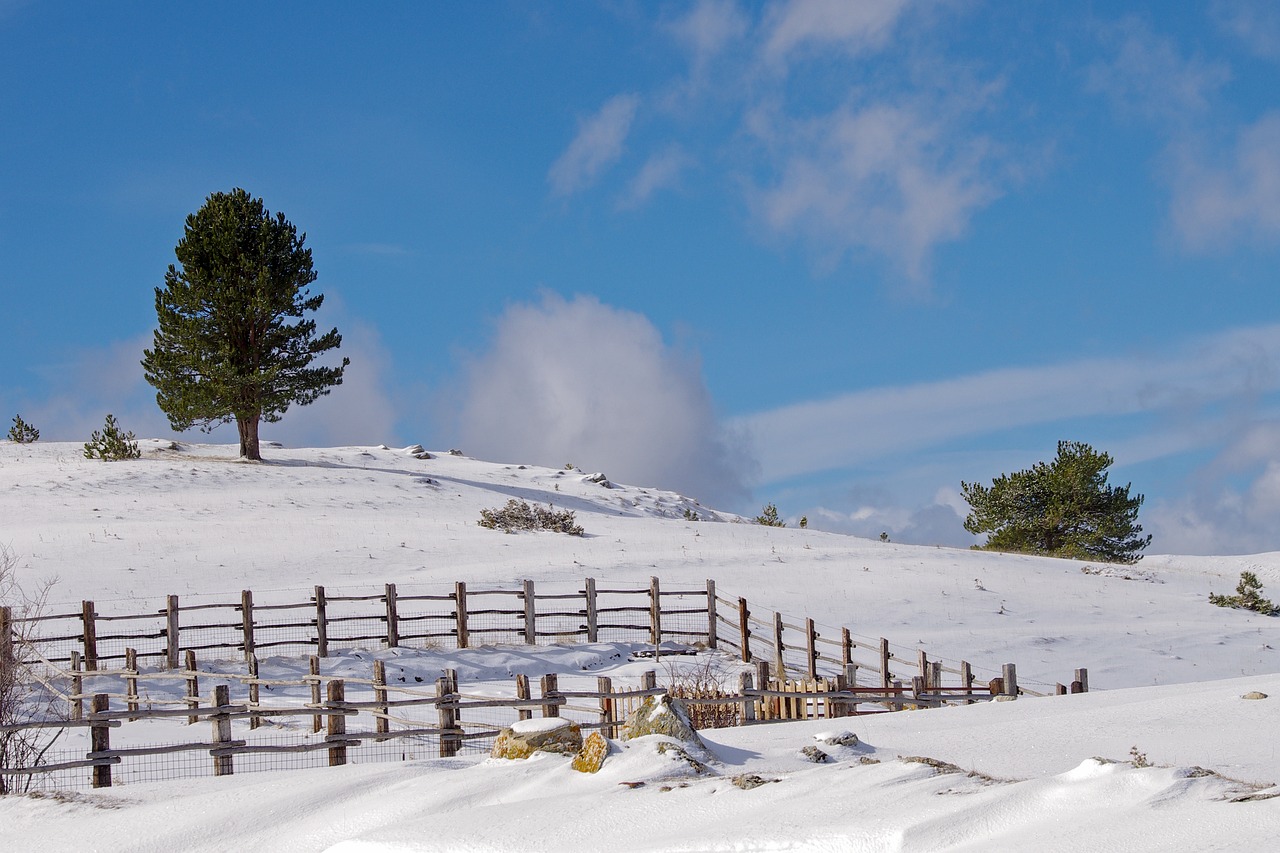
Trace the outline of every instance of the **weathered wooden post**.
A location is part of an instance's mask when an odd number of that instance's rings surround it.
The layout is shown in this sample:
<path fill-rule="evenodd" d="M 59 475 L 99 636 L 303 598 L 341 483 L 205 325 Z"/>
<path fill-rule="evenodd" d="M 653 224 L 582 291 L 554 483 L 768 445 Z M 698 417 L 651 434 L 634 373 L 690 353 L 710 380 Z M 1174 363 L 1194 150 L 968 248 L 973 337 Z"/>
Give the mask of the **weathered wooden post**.
<path fill-rule="evenodd" d="M 594 643 L 598 641 L 598 610 L 596 584 L 595 578 L 587 577 L 585 581 L 584 589 L 587 642 Z"/>
<path fill-rule="evenodd" d="M 927 681 L 929 688 L 937 691 L 941 689 L 943 676 L 942 661 L 932 661 L 930 664 L 930 673 Z"/>
<path fill-rule="evenodd" d="M 316 612 L 317 654 L 321 657 L 328 657 L 327 618 L 327 601 L 324 586 L 316 585 L 314 593 Z"/>
<path fill-rule="evenodd" d="M 250 660 L 255 653 L 253 595 L 251 590 L 242 590 L 241 598 L 242 626 L 244 656 L 246 661 Z"/>
<path fill-rule="evenodd" d="M 213 739 L 215 743 L 226 744 L 231 741 L 231 720 L 228 712 L 224 709 L 230 705 L 228 685 L 223 684 L 215 686 L 214 691 L 213 703 L 217 710 L 209 717 L 212 723 Z M 234 770 L 232 754 L 214 754 L 214 776 L 232 775 Z"/>
<path fill-rule="evenodd" d="M 1018 692 L 1016 670 L 1016 666 L 1012 663 L 1005 663 L 1002 669 L 1003 689 L 1003 695 L 1017 698 Z"/>
<path fill-rule="evenodd" d="M 773 622 L 773 634 L 775 653 L 775 663 L 777 670 L 777 675 L 781 680 L 786 678 L 786 668 L 784 656 L 783 627 L 782 617 L 780 613 L 775 611 Z"/>
<path fill-rule="evenodd" d="M 817 679 L 817 662 L 819 653 L 817 647 L 817 641 L 819 636 L 813 618 L 806 618 L 807 662 L 807 676 L 809 680 L 813 681 Z"/>
<path fill-rule="evenodd" d="M 659 580 L 658 576 L 651 576 L 650 581 L 650 642 L 657 648 L 661 641 L 662 632 L 661 625 L 661 606 Z"/>
<path fill-rule="evenodd" d="M 248 684 L 250 715 L 249 725 L 251 730 L 255 730 L 261 726 L 261 719 L 258 713 L 260 702 L 259 663 L 256 654 L 248 660 L 248 673 L 250 677 Z"/>
<path fill-rule="evenodd" d="M 525 643 L 529 645 L 537 644 L 535 586 L 532 580 L 527 579 L 523 581 L 524 625 Z"/>
<path fill-rule="evenodd" d="M 880 660 L 881 687 L 887 691 L 890 686 L 892 675 L 890 669 L 890 648 L 888 640 L 882 637 L 880 640 L 879 654 Z"/>
<path fill-rule="evenodd" d="M 657 686 L 656 671 L 652 670 L 648 670 L 641 674 L 641 689 L 646 691 L 655 690 Z"/>
<path fill-rule="evenodd" d="M 912 697 L 916 701 L 915 708 L 923 707 L 922 696 L 926 691 L 927 687 L 927 683 L 924 676 L 917 675 L 912 677 L 911 686 Z"/>
<path fill-rule="evenodd" d="M 109 721 L 96 719 L 98 714 L 105 713 L 109 710 L 109 697 L 105 694 L 95 694 L 92 700 L 91 709 L 95 724 L 91 726 L 91 752 L 104 762 L 94 766 L 92 772 L 92 788 L 112 787 L 111 764 L 105 762 L 105 757 L 100 754 L 110 751 L 110 732 Z"/>
<path fill-rule="evenodd" d="M 199 681 L 197 673 L 195 651 L 191 649 L 186 649 L 185 654 L 186 671 L 185 676 L 187 691 L 186 704 L 190 710 L 197 708 L 199 704 Z M 198 716 L 188 716 L 188 725 L 195 725 L 198 721 Z"/>
<path fill-rule="evenodd" d="M 1075 677 L 1073 681 L 1072 688 L 1072 693 L 1085 693 L 1089 692 L 1088 670 L 1085 668 L 1075 669 Z M 1076 688 L 1078 684 L 1079 689 Z"/>
<path fill-rule="evenodd" d="M 558 678 L 556 673 L 549 673 L 541 677 L 542 698 L 547 703 L 542 706 L 542 717 L 556 717 L 560 716 L 559 706 L 554 700 L 558 698 Z"/>
<path fill-rule="evenodd" d="M 385 589 L 385 595 L 387 630 L 386 641 L 388 648 L 395 648 L 399 646 L 399 631 L 398 610 L 396 586 L 394 583 L 387 583 Z"/>
<path fill-rule="evenodd" d="M 375 710 L 380 715 L 376 717 L 375 730 L 379 733 L 389 733 L 389 727 L 387 697 L 385 663 L 381 660 L 374 660 L 373 665 L 373 692 L 375 702 L 383 703 Z M 384 739 L 378 738 L 379 743 Z"/>
<path fill-rule="evenodd" d="M 918 649 L 918 665 L 919 675 L 925 679 L 927 684 L 930 673 L 930 663 L 926 653 L 923 649 Z"/>
<path fill-rule="evenodd" d="M 852 639 L 850 630 L 846 627 L 842 627 L 841 634 L 842 664 L 846 665 L 852 663 L 853 658 L 852 656 L 854 645 Z"/>
<path fill-rule="evenodd" d="M 961 660 L 960 671 L 961 684 L 965 691 L 969 694 L 973 693 L 974 679 L 971 667 L 968 661 Z M 975 700 L 971 698 L 965 698 L 964 705 L 972 704 Z"/>
<path fill-rule="evenodd" d="M 468 615 L 467 606 L 467 591 L 465 582 L 459 581 L 455 585 L 455 612 L 457 648 L 464 649 L 469 647 Z"/>
<path fill-rule="evenodd" d="M 82 606 L 83 641 L 85 669 L 92 671 L 98 668 L 98 659 L 96 633 L 96 613 L 94 602 L 90 600 L 83 600 Z"/>
<path fill-rule="evenodd" d="M 1059 695 L 1059 696 L 1068 694 L 1068 690 L 1067 686 L 1059 682 L 1055 684 L 1055 695 Z"/>
<path fill-rule="evenodd" d="M 752 656 L 750 648 L 750 642 L 751 636 L 749 620 L 750 615 L 747 602 L 745 598 L 739 597 L 738 602 L 739 618 L 741 645 L 741 658 L 743 662 L 748 663 L 752 662 Z"/>
<path fill-rule="evenodd" d="M 14 670 L 16 659 L 13 640 L 13 625 L 12 608 L 8 606 L 0 606 L 0 672 L 9 673 Z"/>
<path fill-rule="evenodd" d="M 71 650 L 69 663 L 72 675 L 71 680 L 71 719 L 75 721 L 83 721 L 84 711 L 82 665 L 80 652 L 76 650 Z"/>
<path fill-rule="evenodd" d="M 165 614 L 166 620 L 165 634 L 166 638 L 166 662 L 168 670 L 175 670 L 179 668 L 180 653 L 180 614 L 179 597 L 175 595 L 167 595 Z"/>
<path fill-rule="evenodd" d="M 439 751 L 440 757 L 452 757 L 457 755 L 458 747 L 458 741 L 456 737 L 457 722 L 456 711 L 456 693 L 455 686 L 447 675 L 438 679 L 436 683 L 437 691 L 437 708 L 441 733 L 439 737 Z"/>
<path fill-rule="evenodd" d="M 755 697 L 750 693 L 753 689 L 753 681 L 751 672 L 739 672 L 738 691 L 742 699 L 739 722 L 741 726 L 750 722 L 754 722 L 756 718 L 755 707 Z"/>
<path fill-rule="evenodd" d="M 313 654 L 309 659 L 309 676 L 306 680 L 310 682 L 311 698 L 311 706 L 319 709 L 321 702 L 321 686 L 319 657 Z M 313 715 L 313 733 L 318 733 L 321 728 L 320 715 Z"/>
<path fill-rule="evenodd" d="M 614 707 L 612 681 L 609 676 L 597 676 L 597 689 L 600 694 L 600 703 L 599 720 L 605 737 L 613 737 L 615 728 Z"/>
<path fill-rule="evenodd" d="M 517 700 L 526 701 L 531 700 L 531 694 L 529 682 L 527 674 L 521 673 L 515 676 L 515 680 L 516 696 Z M 532 709 L 527 706 L 522 706 L 517 710 L 519 720 L 526 720 L 532 718 Z"/>
<path fill-rule="evenodd" d="M 331 713 L 327 715 L 327 740 L 335 742 L 329 749 L 329 766 L 341 766 L 347 764 L 347 747 L 345 738 L 346 730 L 345 699 L 345 687 L 343 679 L 333 679 L 327 685 L 327 706 Z"/>
<path fill-rule="evenodd" d="M 125 662 L 126 678 L 126 706 L 129 711 L 134 712 L 139 711 L 137 652 L 132 648 L 126 648 Z M 139 718 L 131 716 L 129 721 L 134 721 Z"/>
<path fill-rule="evenodd" d="M 755 665 L 755 682 L 759 691 L 774 689 L 771 681 L 770 666 L 769 662 L 765 660 L 756 660 Z M 779 715 L 774 711 L 780 704 L 779 697 L 775 697 L 760 695 L 760 710 L 759 719 L 764 720 L 773 719 Z"/>
<path fill-rule="evenodd" d="M 707 579 L 706 584 L 708 626 L 707 638 L 707 646 L 711 649 L 717 649 L 718 639 L 716 585 L 714 579 Z"/>

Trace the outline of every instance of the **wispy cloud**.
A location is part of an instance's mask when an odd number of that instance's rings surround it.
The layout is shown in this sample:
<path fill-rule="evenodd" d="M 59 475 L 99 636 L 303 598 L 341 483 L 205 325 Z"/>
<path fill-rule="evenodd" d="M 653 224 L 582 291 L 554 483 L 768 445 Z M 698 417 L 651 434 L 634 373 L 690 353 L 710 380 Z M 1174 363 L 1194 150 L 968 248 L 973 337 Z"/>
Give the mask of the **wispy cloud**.
<path fill-rule="evenodd" d="M 1268 59 L 1280 59 L 1280 8 L 1271 0 L 1214 0 L 1210 7 L 1211 17 L 1221 30 L 1238 39 L 1249 50 L 1257 56 Z"/>
<path fill-rule="evenodd" d="M 667 28 L 675 38 L 689 50 L 695 77 L 700 77 L 708 63 L 734 43 L 744 38 L 749 28 L 750 21 L 734 0 L 698 0 L 686 14 L 667 23 Z"/>
<path fill-rule="evenodd" d="M 764 27 L 767 32 L 762 53 L 768 63 L 782 63 L 797 53 L 825 48 L 834 48 L 853 55 L 882 48 L 888 43 L 894 28 L 908 4 L 907 0 L 868 0 L 864 3 L 847 0 L 787 0 L 772 5 L 767 12 Z"/>
<path fill-rule="evenodd" d="M 626 193 L 620 201 L 619 206 L 627 209 L 641 206 L 657 191 L 677 186 L 684 171 L 694 164 L 694 160 L 679 144 L 672 144 L 651 156 L 629 184 Z"/>
<path fill-rule="evenodd" d="M 580 122 L 577 134 L 566 149 L 550 168 L 547 179 L 556 195 L 570 195 L 591 185 L 604 170 L 620 158 L 640 101 L 639 96 L 632 94 L 622 94 L 609 99 L 595 114 Z"/>
<path fill-rule="evenodd" d="M 802 120 L 764 116 L 756 120 L 778 147 L 776 179 L 753 191 L 753 206 L 759 218 L 773 231 L 797 236 L 838 257 L 851 250 L 866 249 L 896 259 L 909 279 L 918 283 L 927 277 L 930 252 L 937 244 L 963 235 L 973 214 L 1001 194 L 989 164 L 990 142 L 979 136 L 967 138 L 935 117 L 927 117 L 922 109 L 907 105 L 879 103 L 860 107 L 846 106 L 820 119 Z"/>
<path fill-rule="evenodd" d="M 957 438 L 1074 418 L 1165 411 L 1193 411 L 1209 403 L 1280 390 L 1280 325 L 1235 330 L 1198 341 L 1172 353 L 1086 360 L 1042 367 L 1004 369 L 945 381 L 863 391 L 824 400 L 797 404 L 738 419 L 735 424 L 752 436 L 765 483 L 823 471 L 858 466 L 885 455 L 931 448 Z"/>
<path fill-rule="evenodd" d="M 659 333 L 644 316 L 608 306 L 583 295 L 570 300 L 547 294 L 540 304 L 511 305 L 499 321 L 491 348 L 470 365 L 458 421 L 457 440 L 470 453 L 493 459 L 558 466 L 571 462 L 624 482 L 676 490 L 704 501 L 734 503 L 744 498 L 750 463 L 728 431 L 719 422 L 695 358 L 667 347 Z"/>

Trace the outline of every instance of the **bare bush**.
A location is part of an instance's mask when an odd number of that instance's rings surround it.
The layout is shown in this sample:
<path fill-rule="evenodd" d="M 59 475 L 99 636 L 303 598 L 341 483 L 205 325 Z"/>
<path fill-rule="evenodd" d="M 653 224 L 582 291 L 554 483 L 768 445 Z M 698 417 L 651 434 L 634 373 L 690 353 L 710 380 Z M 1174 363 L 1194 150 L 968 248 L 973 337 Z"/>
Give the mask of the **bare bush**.
<path fill-rule="evenodd" d="M 671 662 L 664 662 L 668 696 L 684 700 L 691 722 L 696 730 L 738 726 L 741 704 L 699 704 L 698 699 L 721 699 L 731 695 L 723 687 L 726 674 L 722 662 L 714 657 L 708 656 L 697 665 L 690 667 Z"/>
<path fill-rule="evenodd" d="M 575 523 L 575 514 L 571 511 L 531 505 L 522 500 L 510 499 L 502 509 L 481 509 L 480 526 L 492 529 L 500 529 L 507 533 L 532 530 L 543 530 L 581 536 L 585 534 L 583 528 Z"/>
<path fill-rule="evenodd" d="M 43 664 L 36 648 L 35 623 L 28 620 L 41 614 L 44 610 L 53 581 L 42 584 L 31 594 L 20 586 L 16 576 L 16 557 L 11 549 L 0 545 L 0 770 L 36 767 L 62 733 L 62 729 L 16 728 L 27 724 L 65 718 L 64 707 L 41 673 Z M 11 775 L 0 773 L 0 794 L 27 792 L 32 782 L 32 775 Z"/>

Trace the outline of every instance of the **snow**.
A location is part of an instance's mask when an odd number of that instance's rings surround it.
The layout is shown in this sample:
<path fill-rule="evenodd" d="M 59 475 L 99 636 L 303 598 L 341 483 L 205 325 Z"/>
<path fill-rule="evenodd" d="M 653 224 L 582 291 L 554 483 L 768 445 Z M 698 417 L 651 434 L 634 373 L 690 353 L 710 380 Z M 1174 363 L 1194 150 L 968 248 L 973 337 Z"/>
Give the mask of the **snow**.
<path fill-rule="evenodd" d="M 549 732 L 570 726 L 570 720 L 556 717 L 547 717 L 545 718 L 533 718 L 515 721 L 510 727 L 513 732 L 519 734 L 532 734 Z"/>
<path fill-rule="evenodd" d="M 156 604 L 169 592 L 197 602 L 251 588 L 262 601 L 315 585 L 364 591 L 386 582 L 427 585 L 580 582 L 585 576 L 638 587 L 657 575 L 665 588 L 697 588 L 713 577 L 722 593 L 837 631 L 839 626 L 953 662 L 964 657 L 984 680 L 1014 660 L 1022 683 L 1039 690 L 1087 666 L 1093 693 L 843 719 L 857 746 L 830 745 L 841 732 L 824 720 L 700 732 L 715 761 L 701 774 L 648 738 L 619 745 L 597 775 L 578 774 L 561 755 L 506 762 L 477 756 L 128 784 L 100 791 L 0 799 L 0 849 L 409 851 L 430 850 L 1100 850 L 1266 850 L 1280 831 L 1280 759 L 1272 735 L 1280 729 L 1280 620 L 1208 605 L 1208 592 L 1231 592 L 1241 570 L 1255 571 L 1273 597 L 1280 584 L 1280 553 L 1238 557 L 1150 556 L 1134 569 L 951 549 L 905 546 L 800 530 L 745 525 L 672 492 L 586 479 L 578 472 L 487 462 L 412 447 L 264 448 L 265 464 L 239 462 L 231 446 L 144 441 L 141 461 L 112 463 L 84 460 L 77 444 L 0 445 L 0 494 L 5 495 L 5 538 L 27 585 L 55 575 L 54 610 L 91 597 L 101 610 Z M 622 643 L 587 646 L 349 651 L 331 665 L 358 678 L 377 656 L 399 675 L 431 684 L 442 668 L 456 668 L 466 690 L 521 673 L 632 676 L 655 666 Z M 573 510 L 587 535 L 500 534 L 477 526 L 478 512 L 513 497 Z M 139 723 L 113 731 L 113 744 L 174 740 L 172 725 Z M 262 665 L 275 676 L 305 670 L 305 661 L 270 657 Z M 731 781 L 755 773 L 769 783 L 746 791 Z M 801 750 L 816 743 L 831 759 L 816 765 Z M 711 521 L 686 522 L 686 508 Z"/>

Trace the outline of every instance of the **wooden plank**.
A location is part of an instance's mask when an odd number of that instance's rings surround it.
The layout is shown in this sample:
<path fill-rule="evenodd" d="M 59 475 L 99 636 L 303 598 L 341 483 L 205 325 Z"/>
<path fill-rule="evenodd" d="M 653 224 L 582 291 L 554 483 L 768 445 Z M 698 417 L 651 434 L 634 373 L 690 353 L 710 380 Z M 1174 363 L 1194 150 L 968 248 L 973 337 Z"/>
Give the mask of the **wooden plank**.
<path fill-rule="evenodd" d="M 439 757 L 454 757 L 457 753 L 458 743 L 456 739 L 446 735 L 456 729 L 457 724 L 456 713 L 451 704 L 445 701 L 453 695 L 454 691 L 448 675 L 436 680 L 436 687 L 438 702 L 437 706 L 441 733 L 439 740 Z"/>
<path fill-rule="evenodd" d="M 94 602 L 90 600 L 83 600 L 82 605 L 83 644 L 85 669 L 90 671 L 98 669 L 98 663 L 96 629 L 96 613 Z"/>
<path fill-rule="evenodd" d="M 328 657 L 328 635 L 327 602 L 324 586 L 316 585 L 314 592 L 314 600 L 316 611 L 317 652 L 320 657 Z"/>
<path fill-rule="evenodd" d="M 880 649 L 879 647 L 880 660 L 879 664 L 881 679 L 881 686 L 886 690 L 889 688 L 891 680 L 890 661 L 891 654 L 888 640 L 882 637 L 880 640 Z"/>
<path fill-rule="evenodd" d="M 557 693 L 558 681 L 557 673 L 549 673 L 542 676 L 541 683 L 541 692 L 544 700 L 551 699 L 558 699 Z M 559 716 L 559 703 L 555 702 L 549 702 L 542 706 L 542 717 L 555 717 Z"/>
<path fill-rule="evenodd" d="M 196 671 L 196 655 L 194 649 L 187 649 L 185 655 L 186 671 L 185 676 L 186 682 L 186 703 L 189 709 L 197 708 L 199 704 L 199 680 Z M 188 716 L 188 725 L 194 725 L 198 720 L 198 716 Z"/>
<path fill-rule="evenodd" d="M 717 598 L 715 592 L 715 581 L 707 578 L 706 585 L 708 627 L 707 632 L 707 646 L 711 649 L 716 649 L 718 644 Z"/>
<path fill-rule="evenodd" d="M 225 714 L 215 714 L 210 717 L 213 734 L 213 741 L 221 746 L 231 741 L 231 721 L 229 716 Z M 215 754 L 213 758 L 215 776 L 232 775 L 234 771 L 233 758 L 230 754 Z M 226 706 L 230 704 L 228 685 L 223 684 L 214 686 L 214 704 L 220 706 Z"/>
<path fill-rule="evenodd" d="M 95 725 L 91 730 L 91 752 L 100 753 L 110 750 L 110 727 L 105 725 Z M 92 773 L 92 788 L 98 788 L 111 787 L 112 783 L 111 764 L 94 765 Z M 96 694 L 92 701 L 92 710 L 94 714 L 107 711 L 109 707 L 109 697 L 105 694 Z"/>
<path fill-rule="evenodd" d="M 311 705 L 318 706 L 321 702 L 321 692 L 320 665 L 319 658 L 316 654 L 309 657 L 309 674 L 313 678 L 309 679 L 311 694 Z M 320 716 L 313 717 L 313 733 L 318 733 L 321 728 Z"/>
<path fill-rule="evenodd" d="M 259 671 L 259 662 L 256 654 L 248 660 L 248 671 L 251 678 L 248 687 L 250 705 L 256 707 L 260 701 L 260 685 L 258 681 Z M 261 726 L 261 718 L 256 713 L 250 716 L 250 729 L 255 730 Z"/>
<path fill-rule="evenodd" d="M 136 650 L 132 648 L 127 648 L 125 668 L 130 674 L 126 676 L 127 709 L 136 712 L 139 708 L 137 658 Z M 136 716 L 129 719 L 136 720 Z"/>
<path fill-rule="evenodd" d="M 388 693 L 386 686 L 385 662 L 381 660 L 374 660 L 373 665 L 373 691 L 375 700 L 381 703 L 377 710 L 383 715 L 375 718 L 375 728 L 380 733 L 387 733 L 389 729 L 389 720 L 385 717 L 388 713 L 387 699 Z"/>
<path fill-rule="evenodd" d="M 1018 694 L 1016 670 L 1015 664 L 1011 663 L 1007 663 L 1002 667 L 1003 690 L 1004 695 L 1016 697 Z"/>
<path fill-rule="evenodd" d="M 748 672 L 740 672 L 738 682 L 738 692 L 742 699 L 739 720 L 741 726 L 756 720 L 756 699 L 749 695 L 752 688 L 752 674 Z"/>
<path fill-rule="evenodd" d="M 254 628 L 255 630 L 253 597 L 252 590 L 242 590 L 241 600 L 243 643 L 245 661 L 249 660 L 255 655 L 254 640 Z"/>
<path fill-rule="evenodd" d="M 786 668 L 784 654 L 785 648 L 783 640 L 783 621 L 780 613 L 775 610 L 773 622 L 773 634 L 775 653 L 775 658 L 774 663 L 777 670 L 777 678 L 786 678 Z"/>
<path fill-rule="evenodd" d="M 84 708 L 82 699 L 80 698 L 83 694 L 83 679 L 81 675 L 81 657 L 79 651 L 71 649 L 69 665 L 71 670 L 71 685 L 73 698 L 71 708 L 71 719 L 77 721 L 82 720 Z"/>
<path fill-rule="evenodd" d="M 660 644 L 662 635 L 661 624 L 662 612 L 661 608 L 659 580 L 658 576 L 651 576 L 649 593 L 650 597 L 650 641 L 655 647 Z"/>
<path fill-rule="evenodd" d="M 465 582 L 458 581 L 455 585 L 454 601 L 457 638 L 457 647 L 463 649 L 468 648 L 469 644 L 467 603 L 467 591 Z"/>
<path fill-rule="evenodd" d="M 531 696 L 528 676 L 522 673 L 515 676 L 516 696 L 517 700 L 525 701 L 530 700 Z M 532 713 L 529 709 L 521 707 L 518 712 L 518 718 L 521 720 L 531 719 Z"/>
<path fill-rule="evenodd" d="M 750 614 L 747 603 L 745 598 L 739 597 L 738 601 L 739 621 L 741 645 L 741 658 L 743 662 L 750 663 L 752 659 L 750 648 L 750 640 L 751 636 L 750 627 Z"/>
<path fill-rule="evenodd" d="M 596 579 L 589 577 L 585 579 L 584 590 L 586 613 L 586 620 L 587 642 L 592 643 L 598 642 L 598 621 Z"/>
<path fill-rule="evenodd" d="M 536 626 L 536 603 L 534 581 L 526 579 L 523 583 L 524 613 L 524 631 L 525 643 L 531 645 L 536 644 L 537 631 Z"/>
<path fill-rule="evenodd" d="M 1075 669 L 1075 677 L 1073 682 L 1073 686 L 1078 683 L 1081 688 L 1077 691 L 1073 690 L 1073 692 L 1089 692 L 1088 670 L 1085 668 Z"/>
<path fill-rule="evenodd" d="M 400 644 L 399 631 L 398 608 L 396 598 L 396 585 L 388 582 L 385 587 L 385 593 L 387 629 L 386 642 L 388 648 L 397 648 Z"/>
<path fill-rule="evenodd" d="M 811 680 L 817 679 L 817 672 L 816 668 L 818 655 L 817 646 L 818 633 L 817 633 L 814 620 L 811 618 L 806 618 L 805 628 L 807 641 L 807 677 Z"/>
<path fill-rule="evenodd" d="M 599 721 L 602 725 L 606 738 L 615 736 L 614 700 L 611 695 L 613 691 L 611 678 L 607 676 L 597 676 L 597 688 L 600 695 L 600 702 Z"/>
<path fill-rule="evenodd" d="M 180 636 L 179 619 L 180 609 L 178 595 L 168 595 L 165 613 L 166 617 L 166 629 L 165 627 L 167 666 L 169 670 L 175 670 L 179 667 L 180 647 Z"/>
<path fill-rule="evenodd" d="M 327 740 L 336 742 L 329 748 L 328 766 L 341 766 L 347 764 L 347 744 L 345 740 L 337 740 L 346 735 L 346 713 L 332 713 L 327 716 Z M 345 700 L 345 685 L 343 679 L 334 679 L 328 682 L 327 691 L 327 706 L 331 709 L 340 710 Z"/>

